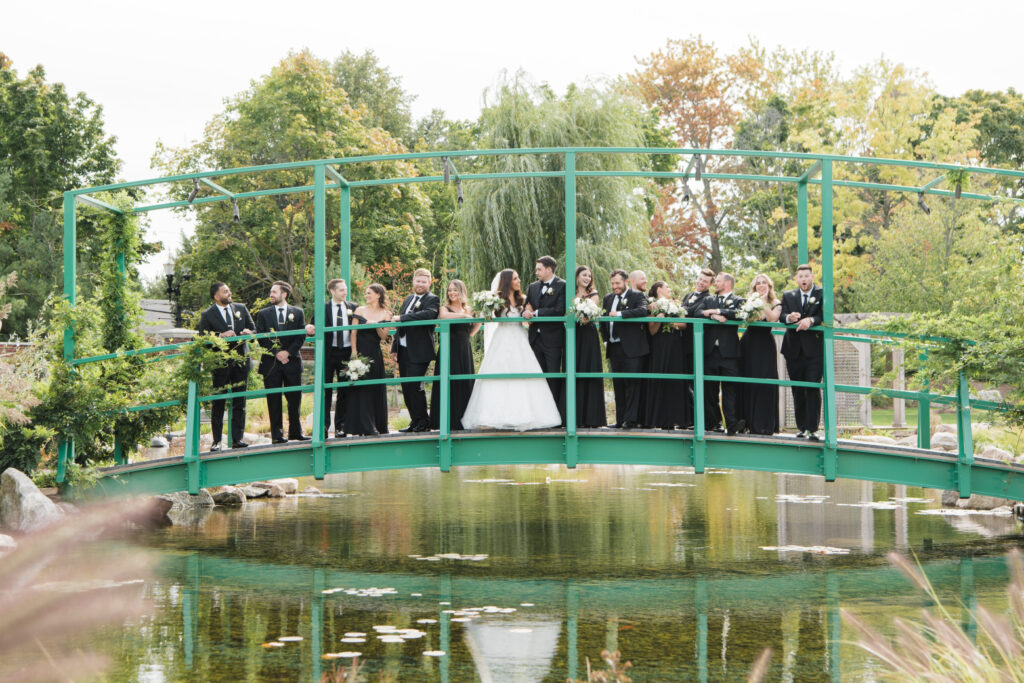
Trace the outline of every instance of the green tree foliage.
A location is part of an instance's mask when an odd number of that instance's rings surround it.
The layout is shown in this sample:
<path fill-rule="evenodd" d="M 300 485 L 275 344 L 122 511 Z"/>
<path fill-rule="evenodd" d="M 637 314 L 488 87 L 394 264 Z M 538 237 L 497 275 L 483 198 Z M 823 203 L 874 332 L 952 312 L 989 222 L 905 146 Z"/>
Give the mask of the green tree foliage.
<path fill-rule="evenodd" d="M 370 49 L 359 56 L 347 50 L 330 65 L 334 81 L 347 95 L 349 104 L 360 113 L 361 123 L 367 127 L 379 127 L 388 132 L 392 138 L 409 143 L 409 135 L 412 129 L 410 105 L 414 98 L 405 92 L 401 85 L 401 79 L 380 63 L 374 52 Z"/>
<path fill-rule="evenodd" d="M 465 204 L 459 215 L 462 260 L 459 271 L 475 289 L 488 286 L 495 272 L 508 267 L 515 268 L 528 283 L 537 257 L 549 253 L 561 262 L 564 257 L 564 182 L 561 177 L 500 180 L 465 185 Z M 547 85 L 531 85 L 521 74 L 505 81 L 492 94 L 480 118 L 483 147 L 508 149 L 553 146 L 591 146 L 632 147 L 645 145 L 643 119 L 639 104 L 615 90 L 570 86 L 564 96 L 558 96 Z M 641 195 L 649 186 L 623 178 L 579 178 L 577 189 L 577 261 L 591 266 L 599 280 L 612 268 L 649 266 L 647 243 L 648 218 Z M 488 172 L 562 172 L 562 156 L 515 155 L 483 158 L 477 163 Z M 645 160 L 631 155 L 604 155 L 580 154 L 576 160 L 577 170 L 631 170 L 641 168 Z"/>
<path fill-rule="evenodd" d="M 57 288 L 62 279 L 63 257 L 62 193 L 69 189 L 112 182 L 119 166 L 114 150 L 115 138 L 105 133 L 102 108 L 82 93 L 70 95 L 62 84 L 47 82 L 44 69 L 38 65 L 21 78 L 6 57 L 0 52 L 0 276 L 16 269 L 20 274 L 19 286 L 11 299 L 12 309 L 4 330 L 23 336 L 42 310 L 44 302 Z M 87 217 L 78 223 L 80 271 L 86 284 L 105 255 L 95 253 L 95 229 Z"/>
<path fill-rule="evenodd" d="M 226 109 L 208 124 L 203 139 L 191 147 L 175 149 L 159 146 L 154 161 L 169 173 L 177 173 L 315 159 L 405 152 L 405 147 L 382 128 L 367 126 L 335 79 L 329 64 L 305 51 L 291 54 L 245 91 L 228 100 Z M 196 235 L 186 242 L 180 265 L 188 266 L 195 275 L 182 298 L 195 310 L 206 304 L 210 281 L 225 280 L 243 301 L 264 295 L 272 280 L 289 280 L 296 288 L 295 302 L 300 304 L 312 296 L 313 196 L 309 193 L 255 198 L 239 202 L 241 222 L 233 222 L 230 201 L 196 206 Z M 414 263 L 423 260 L 422 219 L 430 214 L 428 200 L 416 185 L 365 187 L 352 193 L 352 255 L 363 265 L 399 261 Z M 222 184 L 232 192 L 312 184 L 312 173 L 306 169 L 225 177 Z M 415 167 L 405 162 L 346 165 L 342 173 L 350 180 L 415 175 Z M 326 221 L 329 254 L 339 253 L 338 191 L 328 191 Z M 172 191 L 173 198 L 184 199 L 192 187 L 183 183 Z"/>

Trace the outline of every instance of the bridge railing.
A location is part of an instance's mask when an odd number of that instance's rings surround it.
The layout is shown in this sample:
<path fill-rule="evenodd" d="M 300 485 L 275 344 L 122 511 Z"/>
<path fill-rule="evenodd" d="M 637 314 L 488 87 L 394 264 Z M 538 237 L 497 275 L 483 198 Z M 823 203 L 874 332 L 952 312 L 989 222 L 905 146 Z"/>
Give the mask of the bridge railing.
<path fill-rule="evenodd" d="M 864 395 L 874 393 L 920 403 L 918 447 L 930 447 L 926 416 L 931 403 L 956 406 L 959 444 L 957 489 L 969 493 L 973 447 L 971 439 L 971 408 L 996 411 L 1005 409 L 1004 404 L 970 400 L 966 377 L 961 373 L 956 391 L 951 396 L 932 392 L 928 386 L 916 391 L 837 384 L 834 379 L 834 363 L 825 363 L 822 382 L 808 382 L 783 379 L 712 375 L 704 372 L 703 353 L 704 326 L 765 327 L 780 335 L 793 326 L 782 323 L 715 321 L 699 318 L 644 317 L 624 320 L 607 316 L 595 319 L 594 324 L 604 321 L 626 324 L 681 322 L 691 325 L 695 348 L 692 373 L 653 373 L 577 372 L 574 357 L 562 372 L 450 374 L 450 327 L 477 323 L 518 324 L 559 321 L 574 332 L 577 323 L 570 313 L 564 317 L 505 318 L 498 321 L 482 318 L 373 323 L 325 327 L 322 334 L 348 330 L 426 326 L 437 328 L 439 341 L 435 374 L 416 377 L 390 377 L 326 383 L 322 372 L 314 372 L 314 383 L 299 386 L 199 394 L 198 385 L 191 381 L 185 401 L 185 453 L 190 491 L 203 486 L 200 452 L 200 416 L 202 404 L 218 400 L 249 400 L 287 392 L 313 393 L 317 397 L 326 389 L 342 389 L 358 386 L 393 385 L 409 382 L 440 383 L 439 398 L 438 465 L 444 472 L 451 468 L 452 443 L 450 390 L 452 381 L 490 379 L 563 378 L 566 398 L 565 455 L 567 467 L 575 467 L 578 461 L 576 414 L 576 379 L 682 380 L 692 382 L 694 467 L 698 473 L 704 471 L 705 414 L 704 381 L 819 389 L 823 394 L 825 439 L 816 446 L 822 448 L 822 475 L 833 480 L 838 467 L 836 445 L 838 434 L 835 406 L 836 394 L 847 393 Z M 205 343 L 202 338 L 191 341 L 74 360 L 75 365 L 100 362 L 119 356 L 149 355 L 155 362 L 172 361 L 181 357 L 179 350 L 186 345 Z M 846 328 L 833 339 L 870 344 L 891 343 L 892 334 L 878 330 Z M 303 330 L 234 336 L 232 342 L 304 336 Z M 324 434 L 313 441 L 314 472 L 326 472 L 324 445 Z M 181 405 L 179 400 L 131 407 L 130 412 Z M 937 344 L 951 342 L 941 338 L 919 338 L 915 341 Z M 319 413 L 314 412 L 314 427 L 324 424 L 323 405 Z M 810 329 L 825 334 L 833 328 L 823 326 Z M 431 437 L 417 434 L 418 439 Z"/>

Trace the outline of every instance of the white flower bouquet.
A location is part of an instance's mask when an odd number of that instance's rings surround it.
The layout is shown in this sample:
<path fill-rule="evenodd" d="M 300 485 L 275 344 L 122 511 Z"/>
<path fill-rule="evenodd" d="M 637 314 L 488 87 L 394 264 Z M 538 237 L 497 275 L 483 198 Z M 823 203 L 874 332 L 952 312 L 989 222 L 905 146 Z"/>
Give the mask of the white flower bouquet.
<path fill-rule="evenodd" d="M 360 356 L 351 360 L 347 363 L 343 374 L 351 381 L 356 381 L 364 377 L 369 371 L 373 361 L 364 356 Z"/>
<path fill-rule="evenodd" d="M 603 315 L 605 311 L 589 297 L 578 297 L 574 299 L 573 304 L 569 311 L 574 315 L 577 322 L 582 325 L 593 324 L 594 319 Z"/>
<path fill-rule="evenodd" d="M 504 308 L 505 302 L 493 291 L 486 290 L 477 292 L 472 295 L 473 304 L 475 309 L 480 311 L 482 316 L 487 319 L 492 319 Z"/>
<path fill-rule="evenodd" d="M 760 320 L 768 307 L 767 303 L 760 295 L 755 293 L 745 301 L 737 312 L 737 319 L 749 322 Z"/>
<path fill-rule="evenodd" d="M 667 317 L 682 317 L 684 310 L 680 303 L 672 299 L 662 297 L 651 301 L 649 308 L 652 316 L 663 314 Z M 670 332 L 672 323 L 662 323 L 660 332 Z"/>

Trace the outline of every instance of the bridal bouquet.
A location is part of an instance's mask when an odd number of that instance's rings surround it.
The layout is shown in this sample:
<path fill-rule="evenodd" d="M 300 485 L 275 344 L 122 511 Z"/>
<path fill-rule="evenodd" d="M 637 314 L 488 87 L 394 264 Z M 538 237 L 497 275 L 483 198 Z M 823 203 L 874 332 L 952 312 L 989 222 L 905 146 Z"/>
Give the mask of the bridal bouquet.
<path fill-rule="evenodd" d="M 582 325 L 593 324 L 594 319 L 602 315 L 606 312 L 589 297 L 578 297 L 574 299 L 573 304 L 569 311 L 574 315 L 577 322 Z"/>
<path fill-rule="evenodd" d="M 493 291 L 486 290 L 474 293 L 472 297 L 475 309 L 480 311 L 482 316 L 487 319 L 492 319 L 504 308 L 505 302 Z"/>
<path fill-rule="evenodd" d="M 764 312 L 768 307 L 767 302 L 758 294 L 754 294 L 746 300 L 737 312 L 737 319 L 749 322 L 758 320 L 762 318 Z"/>
<path fill-rule="evenodd" d="M 679 302 L 671 299 L 663 298 L 659 298 L 650 302 L 650 311 L 653 317 L 662 313 L 667 317 L 682 317 L 683 309 Z M 670 332 L 672 323 L 662 323 L 660 332 Z"/>
<path fill-rule="evenodd" d="M 356 381 L 362 378 L 369 372 L 372 361 L 364 356 L 359 356 L 347 363 L 343 374 L 351 381 Z"/>

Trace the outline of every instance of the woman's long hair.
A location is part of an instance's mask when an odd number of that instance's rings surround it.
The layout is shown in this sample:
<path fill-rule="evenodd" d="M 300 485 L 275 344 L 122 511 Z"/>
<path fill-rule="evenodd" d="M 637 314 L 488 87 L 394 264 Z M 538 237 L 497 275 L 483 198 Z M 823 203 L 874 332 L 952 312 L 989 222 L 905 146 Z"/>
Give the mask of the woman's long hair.
<path fill-rule="evenodd" d="M 667 285 L 667 283 L 663 281 L 656 281 L 650 288 L 648 294 L 648 299 L 658 299 L 657 291 L 662 287 Z"/>
<path fill-rule="evenodd" d="M 766 274 L 762 273 L 756 275 L 751 284 L 748 297 L 757 293 L 756 288 L 756 284 L 759 278 L 764 278 L 768 285 L 767 302 L 769 306 L 775 306 L 780 302 L 775 292 L 773 280 Z"/>
<path fill-rule="evenodd" d="M 468 301 L 469 297 L 467 288 L 464 282 L 459 279 L 453 279 L 445 290 L 445 306 L 451 302 L 448 296 L 448 289 L 454 285 L 458 293 L 458 300 L 464 309 L 469 309 Z"/>
<path fill-rule="evenodd" d="M 584 271 L 590 271 L 591 275 L 591 280 L 586 290 L 585 295 L 588 296 L 596 291 L 596 289 L 592 270 L 589 266 L 583 265 L 576 267 L 574 283 L 576 289 L 573 291 L 578 291 L 579 287 L 579 276 Z"/>
<path fill-rule="evenodd" d="M 376 293 L 379 297 L 377 306 L 383 309 L 388 307 L 389 303 L 386 290 L 383 285 L 376 283 L 372 283 L 366 288 Z"/>
<path fill-rule="evenodd" d="M 509 296 L 513 296 L 516 308 L 521 308 L 525 302 L 525 297 L 520 289 L 513 293 L 513 280 L 516 273 L 513 269 L 504 269 L 499 274 L 499 280 L 497 289 L 497 293 L 503 302 L 503 307 L 500 313 L 504 314 L 508 307 Z"/>

